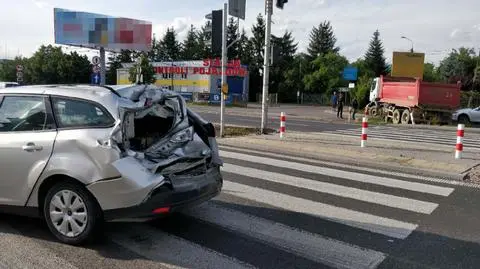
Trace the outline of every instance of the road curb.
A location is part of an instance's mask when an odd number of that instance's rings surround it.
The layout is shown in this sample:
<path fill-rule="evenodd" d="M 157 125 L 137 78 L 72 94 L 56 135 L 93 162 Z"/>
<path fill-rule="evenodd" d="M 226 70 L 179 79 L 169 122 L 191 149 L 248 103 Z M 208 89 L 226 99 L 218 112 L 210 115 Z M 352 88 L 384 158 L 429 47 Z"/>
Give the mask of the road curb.
<path fill-rule="evenodd" d="M 350 151 L 350 155 L 341 154 L 330 152 L 312 152 L 298 147 L 294 150 L 289 148 L 282 147 L 278 149 L 265 144 L 257 143 L 249 143 L 245 141 L 236 141 L 220 139 L 219 146 L 227 146 L 260 151 L 270 152 L 285 156 L 285 155 L 294 156 L 319 160 L 334 161 L 341 163 L 348 163 L 357 165 L 363 167 L 379 168 L 391 171 L 401 172 L 410 171 L 414 174 L 420 174 L 427 177 L 431 177 L 433 175 L 446 181 L 440 181 L 438 182 L 452 185 L 449 181 L 454 181 L 454 185 L 461 185 L 478 188 L 480 189 L 480 185 L 475 183 L 465 182 L 464 179 L 470 168 L 466 169 L 469 165 L 462 166 L 446 163 L 410 158 L 400 158 L 393 156 L 382 156 L 378 155 L 373 159 L 353 158 Z M 450 172 L 455 170 L 459 171 L 458 173 Z"/>

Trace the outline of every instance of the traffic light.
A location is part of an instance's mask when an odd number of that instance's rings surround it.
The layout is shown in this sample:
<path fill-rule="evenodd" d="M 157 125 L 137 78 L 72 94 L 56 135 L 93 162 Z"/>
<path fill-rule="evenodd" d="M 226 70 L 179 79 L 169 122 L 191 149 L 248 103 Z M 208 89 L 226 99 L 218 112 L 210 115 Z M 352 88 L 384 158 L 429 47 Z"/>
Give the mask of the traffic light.
<path fill-rule="evenodd" d="M 223 14 L 223 10 L 214 10 L 209 14 L 207 14 L 205 18 L 211 20 L 208 25 L 207 30 L 207 31 L 211 33 L 211 40 L 210 38 L 211 44 L 212 54 L 215 58 L 221 55 L 222 47 L 222 40 Z"/>
<path fill-rule="evenodd" d="M 276 0 L 276 7 L 282 9 L 283 9 L 284 4 L 288 2 L 288 0 Z"/>

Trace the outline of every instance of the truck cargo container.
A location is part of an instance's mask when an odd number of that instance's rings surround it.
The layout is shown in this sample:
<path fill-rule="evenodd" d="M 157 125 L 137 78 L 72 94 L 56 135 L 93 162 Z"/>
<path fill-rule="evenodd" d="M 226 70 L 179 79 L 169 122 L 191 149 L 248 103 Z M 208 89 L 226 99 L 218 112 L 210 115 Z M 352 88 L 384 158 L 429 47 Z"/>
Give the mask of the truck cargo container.
<path fill-rule="evenodd" d="M 425 82 L 420 79 L 412 78 L 387 77 L 382 76 L 373 79 L 370 94 L 370 102 L 367 106 L 370 115 L 384 117 L 387 122 L 391 119 L 394 124 L 405 124 L 423 122 L 430 122 L 434 121 L 447 123 L 451 121 L 452 112 L 460 106 L 460 84 L 449 84 Z"/>

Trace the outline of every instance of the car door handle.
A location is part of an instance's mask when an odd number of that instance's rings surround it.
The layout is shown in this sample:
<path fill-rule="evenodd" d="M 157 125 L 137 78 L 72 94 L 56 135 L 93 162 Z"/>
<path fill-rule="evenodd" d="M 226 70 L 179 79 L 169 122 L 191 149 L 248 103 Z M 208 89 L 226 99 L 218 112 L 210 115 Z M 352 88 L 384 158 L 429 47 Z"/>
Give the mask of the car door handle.
<path fill-rule="evenodd" d="M 44 148 L 41 146 L 37 146 L 33 143 L 27 143 L 26 145 L 22 146 L 22 148 L 24 151 L 31 152 L 36 151 L 40 151 Z"/>

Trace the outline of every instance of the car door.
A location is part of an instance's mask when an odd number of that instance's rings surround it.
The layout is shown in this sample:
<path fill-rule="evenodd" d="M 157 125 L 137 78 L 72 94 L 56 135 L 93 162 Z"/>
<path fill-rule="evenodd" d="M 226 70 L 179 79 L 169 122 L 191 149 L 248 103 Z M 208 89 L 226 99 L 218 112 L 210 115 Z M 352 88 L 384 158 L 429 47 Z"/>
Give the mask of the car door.
<path fill-rule="evenodd" d="M 28 198 L 35 183 L 41 174 L 48 161 L 53 149 L 55 138 L 57 133 L 51 110 L 51 106 L 48 97 L 40 95 L 5 95 L 0 97 L 0 204 L 5 205 L 21 206 L 25 205 Z"/>
<path fill-rule="evenodd" d="M 472 110 L 471 110 L 470 114 L 470 118 L 471 122 L 476 122 L 476 123 L 480 122 L 480 107 L 478 107 L 476 108 Z"/>

